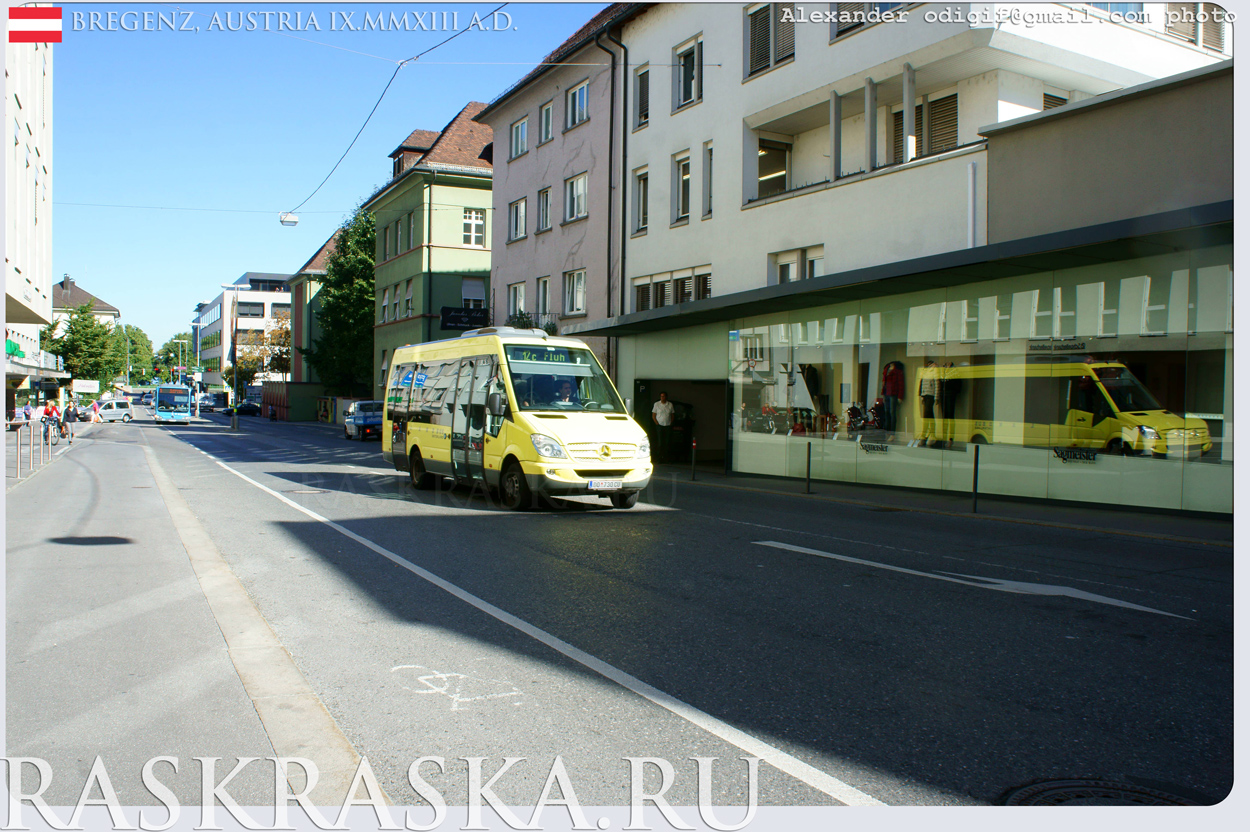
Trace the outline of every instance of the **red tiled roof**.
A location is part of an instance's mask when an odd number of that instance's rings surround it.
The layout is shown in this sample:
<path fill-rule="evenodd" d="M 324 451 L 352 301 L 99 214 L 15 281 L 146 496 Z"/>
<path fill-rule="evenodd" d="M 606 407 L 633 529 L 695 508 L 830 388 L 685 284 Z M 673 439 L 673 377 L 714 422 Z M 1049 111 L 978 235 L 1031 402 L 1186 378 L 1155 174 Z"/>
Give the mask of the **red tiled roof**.
<path fill-rule="evenodd" d="M 416 129 L 390 155 L 393 157 L 399 153 L 406 150 L 415 151 L 428 151 L 437 139 L 440 134 L 436 131 Z"/>
<path fill-rule="evenodd" d="M 304 273 L 311 272 L 319 272 L 324 273 L 326 270 L 326 262 L 330 254 L 335 251 L 337 238 L 340 230 L 336 230 L 334 233 L 313 256 L 310 260 L 305 263 L 295 274 L 297 276 Z"/>
<path fill-rule="evenodd" d="M 492 169 L 492 163 L 483 157 L 483 150 L 494 140 L 491 127 L 472 121 L 487 106 L 482 102 L 469 102 L 441 132 L 429 150 L 415 163 L 419 165 L 433 164 Z"/>

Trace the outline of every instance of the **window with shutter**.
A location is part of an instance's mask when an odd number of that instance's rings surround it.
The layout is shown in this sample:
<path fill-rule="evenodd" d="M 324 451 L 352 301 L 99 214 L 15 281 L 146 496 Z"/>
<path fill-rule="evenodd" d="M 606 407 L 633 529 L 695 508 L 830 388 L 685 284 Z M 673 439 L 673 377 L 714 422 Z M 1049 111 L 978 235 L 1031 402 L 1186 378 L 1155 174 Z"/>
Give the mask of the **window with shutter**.
<path fill-rule="evenodd" d="M 1203 14 L 1199 17 L 1201 29 L 1201 39 L 1203 47 L 1217 51 L 1224 52 L 1224 34 L 1223 9 L 1215 4 L 1203 3 L 1200 8 Z"/>
<path fill-rule="evenodd" d="M 903 146 L 904 138 L 903 111 L 899 110 L 892 114 L 893 131 L 892 136 L 892 159 L 897 163 L 903 161 Z M 923 134 L 922 105 L 916 105 L 915 112 L 916 150 L 914 156 L 921 156 L 924 145 Z"/>
<path fill-rule="evenodd" d="M 838 35 L 861 28 L 864 24 L 865 3 L 837 3 L 837 27 L 836 31 Z"/>
<path fill-rule="evenodd" d="M 936 153 L 955 148 L 958 144 L 958 94 L 953 94 L 944 98 L 929 102 L 930 111 L 929 124 L 930 128 L 929 153 Z"/>
<path fill-rule="evenodd" d="M 775 48 L 773 58 L 773 63 L 778 63 L 794 56 L 794 3 L 778 3 L 773 5 L 775 16 Z"/>
<path fill-rule="evenodd" d="M 692 282 L 692 278 L 687 277 L 673 280 L 674 294 L 674 301 L 677 303 L 684 303 L 693 300 Z"/>
<path fill-rule="evenodd" d="M 635 287 L 635 311 L 645 311 L 651 309 L 651 288 L 650 284 L 643 284 Z"/>
<path fill-rule="evenodd" d="M 695 276 L 695 299 L 699 300 L 712 297 L 712 275 L 708 273 Z"/>
<path fill-rule="evenodd" d="M 649 70 L 644 70 L 637 75 L 638 127 L 647 124 L 649 120 Z"/>
<path fill-rule="evenodd" d="M 1190 3 L 1167 3 L 1166 29 L 1168 33 L 1187 41 L 1196 43 L 1196 4 Z"/>
<path fill-rule="evenodd" d="M 771 39 L 770 12 L 769 7 L 764 7 L 749 15 L 750 26 L 749 33 L 750 38 L 749 67 L 749 74 L 754 74 L 768 68 L 771 64 L 770 43 Z"/>
<path fill-rule="evenodd" d="M 668 281 L 663 281 L 652 284 L 652 298 L 654 308 L 659 308 L 670 305 L 670 285 Z"/>
<path fill-rule="evenodd" d="M 1047 93 L 1043 97 L 1043 109 L 1047 110 L 1063 106 L 1068 103 L 1067 99 Z"/>

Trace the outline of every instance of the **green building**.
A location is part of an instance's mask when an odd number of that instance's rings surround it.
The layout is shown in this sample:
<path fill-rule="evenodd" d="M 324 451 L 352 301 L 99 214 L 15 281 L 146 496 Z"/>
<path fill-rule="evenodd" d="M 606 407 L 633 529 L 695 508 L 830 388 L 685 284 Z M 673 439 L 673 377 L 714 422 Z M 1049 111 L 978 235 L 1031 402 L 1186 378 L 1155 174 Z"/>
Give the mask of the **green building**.
<path fill-rule="evenodd" d="M 364 207 L 375 215 L 377 232 L 375 273 L 374 383 L 376 396 L 381 397 L 390 356 L 403 345 L 455 337 L 462 331 L 489 324 L 490 226 L 492 171 L 492 128 L 472 120 L 486 105 L 474 102 L 465 107 L 441 132 L 416 130 L 392 153 L 393 179 L 368 200 Z"/>

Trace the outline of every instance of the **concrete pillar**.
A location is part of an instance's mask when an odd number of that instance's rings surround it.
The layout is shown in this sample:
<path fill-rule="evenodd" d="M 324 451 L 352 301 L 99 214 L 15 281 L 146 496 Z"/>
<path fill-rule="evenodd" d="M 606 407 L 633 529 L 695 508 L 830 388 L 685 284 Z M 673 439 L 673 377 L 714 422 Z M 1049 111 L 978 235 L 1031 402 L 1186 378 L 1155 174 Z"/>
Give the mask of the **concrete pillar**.
<path fill-rule="evenodd" d="M 915 113 L 915 71 L 909 63 L 905 63 L 902 76 L 903 84 L 903 130 L 902 157 L 900 161 L 904 163 L 912 161 L 917 156 Z"/>
<path fill-rule="evenodd" d="M 876 85 L 871 78 L 866 78 L 864 89 L 865 145 L 865 173 L 871 173 L 877 166 L 877 116 Z"/>
<path fill-rule="evenodd" d="M 835 92 L 831 92 L 829 105 L 830 123 L 830 169 L 828 178 L 830 182 L 836 181 L 841 176 L 841 96 Z"/>
<path fill-rule="evenodd" d="M 759 168 L 759 137 L 756 131 L 743 122 L 743 145 L 742 178 L 744 203 L 758 198 Z"/>

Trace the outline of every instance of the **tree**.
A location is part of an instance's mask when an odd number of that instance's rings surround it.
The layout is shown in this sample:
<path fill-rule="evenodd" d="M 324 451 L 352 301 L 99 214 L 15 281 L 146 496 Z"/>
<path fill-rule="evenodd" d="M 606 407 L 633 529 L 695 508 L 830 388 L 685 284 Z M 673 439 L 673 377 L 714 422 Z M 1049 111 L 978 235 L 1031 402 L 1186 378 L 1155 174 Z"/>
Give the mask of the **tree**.
<path fill-rule="evenodd" d="M 318 317 L 321 331 L 313 346 L 301 351 L 330 394 L 369 395 L 373 370 L 373 325 L 375 302 L 374 278 L 375 224 L 373 215 L 360 207 L 336 234 L 335 249 L 327 259 L 327 274 L 319 294 L 321 305 Z"/>
<path fill-rule="evenodd" d="M 194 359 L 194 340 L 191 332 L 181 332 L 170 337 L 156 353 L 167 366 L 189 366 Z M 186 343 L 176 343 L 182 341 Z"/>
<path fill-rule="evenodd" d="M 151 341 L 141 329 L 132 325 L 124 325 L 113 330 L 116 341 L 115 349 L 119 351 L 123 358 L 120 375 L 124 377 L 127 373 L 126 354 L 129 350 L 129 372 L 132 380 L 143 379 L 150 377 L 153 364 L 153 353 Z"/>
<path fill-rule="evenodd" d="M 240 354 L 235 365 L 226 365 L 221 373 L 224 382 L 230 390 L 238 390 L 240 397 L 245 396 L 247 388 L 261 371 L 261 365 L 258 357 L 254 355 Z M 238 370 L 238 387 L 235 386 L 235 379 L 236 365 Z"/>
<path fill-rule="evenodd" d="M 286 374 L 291 372 L 291 335 L 289 315 L 278 314 L 265 330 L 259 350 L 264 370 L 269 373 Z"/>
<path fill-rule="evenodd" d="M 64 359 L 65 370 L 75 379 L 100 381 L 102 389 L 108 389 L 120 370 L 124 367 L 125 351 L 124 346 L 119 350 L 113 329 L 96 318 L 93 312 L 93 304 L 89 302 L 72 310 L 58 336 L 56 322 L 44 327 L 40 334 L 41 347 Z"/>

